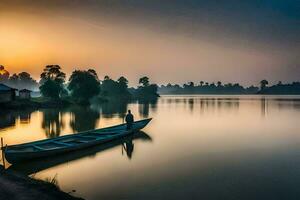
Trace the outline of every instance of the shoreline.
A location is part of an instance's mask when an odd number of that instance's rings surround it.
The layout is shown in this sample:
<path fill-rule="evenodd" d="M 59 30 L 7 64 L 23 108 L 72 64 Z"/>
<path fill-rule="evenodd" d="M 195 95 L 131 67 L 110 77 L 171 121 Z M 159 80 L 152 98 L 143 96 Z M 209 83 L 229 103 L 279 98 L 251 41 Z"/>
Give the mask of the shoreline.
<path fill-rule="evenodd" d="M 20 174 L 12 170 L 5 170 L 1 165 L 0 174 L 0 199 L 5 199 L 9 200 L 12 199 L 33 200 L 37 199 L 50 200 L 54 200 L 58 199 L 63 200 L 83 200 L 83 198 L 75 197 L 69 194 L 62 191 L 54 184 L 41 180 L 37 180 Z"/>
<path fill-rule="evenodd" d="M 41 98 L 33 98 L 31 99 L 17 99 L 13 101 L 7 103 L 3 103 L 1 104 L 3 109 L 10 110 L 14 110 L 18 109 L 21 110 L 32 109 L 51 108 L 58 108 L 68 106 L 72 104 L 70 101 L 66 100 L 60 100 L 62 99 L 56 100 L 52 100 Z"/>

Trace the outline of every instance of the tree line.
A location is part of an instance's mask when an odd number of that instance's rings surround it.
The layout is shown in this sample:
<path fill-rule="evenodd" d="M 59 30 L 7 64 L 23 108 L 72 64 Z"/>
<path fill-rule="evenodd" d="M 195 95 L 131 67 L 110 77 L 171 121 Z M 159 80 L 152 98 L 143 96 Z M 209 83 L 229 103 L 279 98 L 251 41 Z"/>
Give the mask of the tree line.
<path fill-rule="evenodd" d="M 0 65 L 0 83 L 3 83 L 11 87 L 18 89 L 27 89 L 34 90 L 39 87 L 37 86 L 39 85 L 37 81 L 32 78 L 30 74 L 26 72 L 16 73 L 15 73 L 11 75 L 10 74 L 7 70 L 5 70 L 4 66 Z"/>
<path fill-rule="evenodd" d="M 144 100 L 152 100 L 158 97 L 158 93 L 163 94 L 300 94 L 300 82 L 296 82 L 283 84 L 281 81 L 274 85 L 269 86 L 269 82 L 265 80 L 260 81 L 260 87 L 255 86 L 245 87 L 242 86 L 238 83 L 229 83 L 223 84 L 220 80 L 216 83 L 212 83 L 201 81 L 197 84 L 192 81 L 182 85 L 174 84 L 161 85 L 159 88 L 156 84 L 151 84 L 148 77 L 143 77 L 139 79 L 139 84 L 138 88 L 128 88 L 128 81 L 123 75 L 115 81 L 108 76 L 105 76 L 103 80 L 99 80 L 97 73 L 94 69 L 82 70 L 74 70 L 68 80 L 66 78 L 66 74 L 64 73 L 59 65 L 47 65 L 41 74 L 39 83 L 33 79 L 30 74 L 26 72 L 10 75 L 8 71 L 5 70 L 4 66 L 0 65 L 0 83 L 4 83 L 12 87 L 19 89 L 25 89 L 23 88 L 34 90 L 38 88 L 44 97 L 49 97 L 53 99 L 70 98 L 79 103 L 87 103 L 91 98 L 95 97 L 106 100 L 117 99 L 129 100 L 134 98 Z"/>
<path fill-rule="evenodd" d="M 269 86 L 269 82 L 267 80 L 263 80 L 259 82 L 260 87 L 255 86 L 245 87 L 242 86 L 238 83 L 230 83 L 222 84 L 221 80 L 216 83 L 212 83 L 201 81 L 197 85 L 193 82 L 189 82 L 183 85 L 175 84 L 168 83 L 167 85 L 163 85 L 158 88 L 158 92 L 161 94 L 300 94 L 300 82 L 295 82 L 284 84 L 280 81 L 277 84 Z"/>
<path fill-rule="evenodd" d="M 65 73 L 64 73 L 59 65 L 47 65 L 43 70 L 40 76 L 40 81 L 38 82 L 31 77 L 29 73 L 25 72 L 21 72 L 20 74 L 14 74 L 10 76 L 8 71 L 5 70 L 3 66 L 0 66 L 0 82 L 18 89 L 28 89 L 39 88 L 41 95 L 55 100 L 64 99 L 70 99 L 79 104 L 87 104 L 93 97 L 103 100 L 119 99 L 128 100 L 137 98 L 140 99 L 152 99 L 158 97 L 157 90 L 158 86 L 155 84 L 150 84 L 149 78 L 145 76 L 139 79 L 139 86 L 136 88 L 128 88 L 128 80 L 123 76 L 122 76 L 116 80 L 114 80 L 108 76 L 104 76 L 104 80 L 100 80 L 95 70 L 94 69 L 82 70 L 74 70 L 68 80 Z"/>

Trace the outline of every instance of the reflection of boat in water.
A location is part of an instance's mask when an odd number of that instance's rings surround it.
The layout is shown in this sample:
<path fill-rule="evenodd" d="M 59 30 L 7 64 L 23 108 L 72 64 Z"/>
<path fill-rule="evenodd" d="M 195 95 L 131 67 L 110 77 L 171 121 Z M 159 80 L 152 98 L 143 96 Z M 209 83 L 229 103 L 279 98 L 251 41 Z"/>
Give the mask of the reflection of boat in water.
<path fill-rule="evenodd" d="M 39 158 L 51 156 L 72 151 L 85 148 L 96 145 L 112 141 L 119 138 L 129 135 L 145 127 L 152 119 L 145 119 L 138 121 L 134 122 L 130 130 L 126 130 L 126 124 L 123 124 L 106 128 L 87 131 L 75 134 L 68 135 L 55 138 L 51 139 L 42 140 L 18 145 L 13 145 L 5 147 L 4 151 L 6 160 L 11 163 L 17 163 Z"/>
<path fill-rule="evenodd" d="M 132 143 L 133 140 L 141 140 L 150 141 L 152 140 L 150 136 L 145 133 L 140 131 L 130 135 L 124 137 L 113 141 L 108 143 L 106 143 L 99 145 L 86 149 L 80 151 L 76 151 L 72 153 L 59 155 L 41 159 L 31 160 L 18 164 L 14 164 L 9 167 L 8 170 L 12 170 L 17 171 L 23 174 L 28 175 L 33 174 L 46 169 L 62 164 L 80 159 L 89 156 L 94 156 L 99 152 L 107 150 L 123 144 L 130 141 Z"/>

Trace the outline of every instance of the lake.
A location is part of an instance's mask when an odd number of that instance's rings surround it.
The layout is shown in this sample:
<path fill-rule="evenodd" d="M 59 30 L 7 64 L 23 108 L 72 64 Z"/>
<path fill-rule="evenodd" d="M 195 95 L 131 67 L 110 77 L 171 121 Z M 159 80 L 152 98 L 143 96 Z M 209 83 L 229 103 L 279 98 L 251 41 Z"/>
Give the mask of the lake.
<path fill-rule="evenodd" d="M 104 199 L 210 199 L 290 199 L 300 199 L 300 96 L 233 96 L 193 95 L 191 96 L 163 96 L 155 102 L 145 103 L 112 103 L 87 107 L 72 107 L 64 109 L 48 109 L 32 111 L 20 111 L 6 112 L 0 111 L 0 134 L 6 144 L 15 144 L 49 138 L 91 129 L 105 127 L 122 123 L 127 109 L 131 109 L 136 120 L 151 117 L 152 121 L 143 131 L 133 136 L 107 144 L 94 147 L 86 150 L 22 165 L 9 167 L 36 178 L 55 182 L 62 190 L 84 198 L 93 200 Z"/>

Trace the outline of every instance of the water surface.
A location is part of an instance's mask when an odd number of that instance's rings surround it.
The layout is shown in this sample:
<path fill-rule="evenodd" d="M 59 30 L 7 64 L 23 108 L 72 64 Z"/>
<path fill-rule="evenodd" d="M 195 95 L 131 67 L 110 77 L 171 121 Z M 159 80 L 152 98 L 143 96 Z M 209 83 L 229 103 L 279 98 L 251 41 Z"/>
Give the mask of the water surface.
<path fill-rule="evenodd" d="M 127 109 L 131 109 L 136 119 L 152 117 L 153 121 L 142 132 L 130 137 L 107 144 L 53 159 L 46 159 L 21 166 L 9 166 L 35 178 L 55 181 L 61 189 L 67 192 L 75 191 L 75 195 L 88 199 L 184 199 L 188 198 L 201 199 L 300 199 L 300 193 L 300 96 L 163 96 L 157 102 L 139 103 L 114 103 L 102 105 L 94 105 L 85 108 L 79 107 L 73 107 L 62 109 L 51 109 L 28 111 L 0 112 L 0 134 L 8 145 L 55 137 L 76 132 L 118 124 L 122 122 Z"/>

